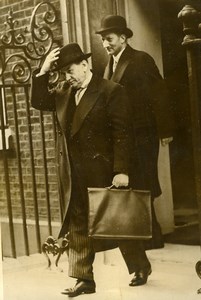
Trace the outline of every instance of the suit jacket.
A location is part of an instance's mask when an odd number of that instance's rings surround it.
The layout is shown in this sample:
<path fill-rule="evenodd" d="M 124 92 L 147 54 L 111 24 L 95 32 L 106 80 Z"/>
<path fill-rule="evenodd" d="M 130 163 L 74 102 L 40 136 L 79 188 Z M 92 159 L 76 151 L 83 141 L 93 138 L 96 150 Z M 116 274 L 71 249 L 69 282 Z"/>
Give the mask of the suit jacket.
<path fill-rule="evenodd" d="M 159 147 L 159 138 L 162 138 L 172 136 L 174 127 L 167 90 L 165 84 L 153 59 L 150 55 L 142 51 L 136 50 L 127 45 L 120 58 L 115 71 L 112 76 L 111 80 L 121 84 L 126 88 L 128 102 L 127 104 L 132 122 L 132 162 L 130 171 L 132 184 L 135 188 L 151 190 L 153 197 L 159 196 L 161 192 L 159 183 L 157 166 Z M 105 70 L 104 78 L 109 79 L 110 69 L 110 60 Z"/>
<path fill-rule="evenodd" d="M 42 110 L 48 110 L 56 112 L 58 126 L 57 139 L 57 155 L 60 193 L 63 201 L 64 221 L 59 237 L 63 236 L 67 231 L 67 214 L 69 205 L 71 198 L 71 190 L 72 186 L 79 185 L 83 198 L 87 198 L 87 187 L 105 187 L 111 185 L 114 174 L 119 173 L 128 173 L 128 143 L 127 110 L 124 104 L 125 100 L 125 95 L 121 86 L 115 83 L 93 76 L 91 81 L 79 104 L 75 109 L 73 117 L 69 112 L 72 108 L 70 103 L 73 98 L 73 91 L 71 87 L 56 88 L 54 92 L 50 93 L 47 88 L 48 84 L 48 75 L 38 77 L 33 76 L 31 99 L 32 106 L 37 109 Z"/>

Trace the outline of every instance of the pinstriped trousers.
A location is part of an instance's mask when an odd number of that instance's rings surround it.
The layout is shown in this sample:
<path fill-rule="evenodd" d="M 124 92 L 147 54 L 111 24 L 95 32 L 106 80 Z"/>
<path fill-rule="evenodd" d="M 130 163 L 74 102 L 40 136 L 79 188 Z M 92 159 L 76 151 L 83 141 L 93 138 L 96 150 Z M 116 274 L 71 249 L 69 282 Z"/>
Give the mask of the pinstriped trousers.
<path fill-rule="evenodd" d="M 80 191 L 74 187 L 72 194 L 70 206 L 69 238 L 69 268 L 68 272 L 70 277 L 76 278 L 78 279 L 93 280 L 93 267 L 92 267 L 94 260 L 95 256 L 95 252 L 93 248 L 92 240 L 88 236 L 87 219 L 87 215 L 88 207 L 86 202 Z"/>
<path fill-rule="evenodd" d="M 86 200 L 78 189 L 74 187 L 72 193 L 70 207 L 69 238 L 69 268 L 68 272 L 70 277 L 79 279 L 92 280 L 94 279 L 93 272 L 93 264 L 95 256 L 95 252 L 92 241 L 88 236 L 87 219 L 88 206 Z M 138 270 L 145 269 L 150 267 L 150 263 L 148 259 L 144 250 L 144 245 L 142 241 L 128 240 L 122 240 L 118 241 L 115 241 L 115 246 L 119 248 L 127 266 L 130 274 Z"/>

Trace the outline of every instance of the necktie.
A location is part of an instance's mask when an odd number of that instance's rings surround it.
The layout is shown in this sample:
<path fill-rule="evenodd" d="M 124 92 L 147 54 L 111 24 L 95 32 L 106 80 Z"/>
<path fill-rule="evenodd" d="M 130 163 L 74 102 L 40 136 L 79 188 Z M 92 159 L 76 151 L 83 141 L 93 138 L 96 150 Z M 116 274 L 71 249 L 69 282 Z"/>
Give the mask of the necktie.
<path fill-rule="evenodd" d="M 109 70 L 108 79 L 112 79 L 111 78 L 113 74 L 113 60 L 114 62 L 113 57 L 111 57 L 109 63 Z"/>
<path fill-rule="evenodd" d="M 87 87 L 87 86 L 83 87 L 82 87 L 77 90 L 75 96 L 75 101 L 76 105 L 78 105 Z"/>
<path fill-rule="evenodd" d="M 113 60 L 113 73 L 114 73 L 117 65 L 117 61 L 115 60 Z"/>

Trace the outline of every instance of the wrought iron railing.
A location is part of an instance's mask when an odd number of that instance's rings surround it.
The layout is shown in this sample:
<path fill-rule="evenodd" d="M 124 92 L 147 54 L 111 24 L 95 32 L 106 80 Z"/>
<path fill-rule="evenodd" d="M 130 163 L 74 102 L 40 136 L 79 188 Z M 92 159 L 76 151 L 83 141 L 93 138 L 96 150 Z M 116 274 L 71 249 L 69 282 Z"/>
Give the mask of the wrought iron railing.
<path fill-rule="evenodd" d="M 17 256 L 16 249 L 16 241 L 13 219 L 13 206 L 11 192 L 11 184 L 9 170 L 8 148 L 6 145 L 6 130 L 9 126 L 9 120 L 7 114 L 7 98 L 12 97 L 13 115 L 13 119 L 14 123 L 13 127 L 15 138 L 16 166 L 17 165 L 18 186 L 20 193 L 21 216 L 23 225 L 23 235 L 26 255 L 30 254 L 29 240 L 27 227 L 26 204 L 24 185 L 24 178 L 21 154 L 23 150 L 20 143 L 19 124 L 17 109 L 17 93 L 19 89 L 23 89 L 24 99 L 24 103 L 26 114 L 25 120 L 27 127 L 27 131 L 29 150 L 26 151 L 29 153 L 29 162 L 32 181 L 33 208 L 34 210 L 37 245 L 38 252 L 41 252 L 41 237 L 39 219 L 39 213 L 37 187 L 34 157 L 33 125 L 31 119 L 31 111 L 29 101 L 29 92 L 32 69 L 39 65 L 45 56 L 51 49 L 55 45 L 59 46 L 62 38 L 55 38 L 53 33 L 55 24 L 57 24 L 57 12 L 54 6 L 48 1 L 43 1 L 35 7 L 31 16 L 29 28 L 17 29 L 18 22 L 14 17 L 14 12 L 10 9 L 5 22 L 6 28 L 5 33 L 1 35 L 0 40 L 0 112 L 2 147 L 1 154 L 3 162 L 4 177 L 6 190 L 6 199 L 9 223 L 10 238 L 13 258 Z M 45 142 L 44 115 L 40 111 L 39 118 L 41 141 L 41 150 L 43 163 L 44 181 L 44 186 L 47 210 L 48 234 L 52 235 L 51 213 L 49 192 L 48 171 Z M 53 139 L 55 141 L 55 124 L 54 115 L 52 115 Z"/>

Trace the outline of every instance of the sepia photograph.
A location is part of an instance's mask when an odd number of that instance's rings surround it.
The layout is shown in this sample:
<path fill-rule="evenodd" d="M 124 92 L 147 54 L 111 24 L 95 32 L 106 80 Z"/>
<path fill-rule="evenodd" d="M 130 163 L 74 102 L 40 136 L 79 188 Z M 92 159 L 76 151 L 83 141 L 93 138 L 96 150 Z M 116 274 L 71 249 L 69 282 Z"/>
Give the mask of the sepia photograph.
<path fill-rule="evenodd" d="M 0 0 L 0 234 L 0 300 L 57 300 L 77 297 L 85 300 L 181 300 L 192 300 L 201 298 L 201 90 L 201 0 Z"/>

